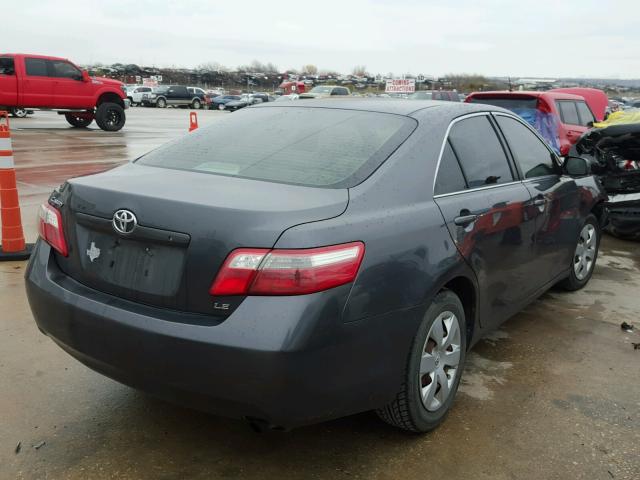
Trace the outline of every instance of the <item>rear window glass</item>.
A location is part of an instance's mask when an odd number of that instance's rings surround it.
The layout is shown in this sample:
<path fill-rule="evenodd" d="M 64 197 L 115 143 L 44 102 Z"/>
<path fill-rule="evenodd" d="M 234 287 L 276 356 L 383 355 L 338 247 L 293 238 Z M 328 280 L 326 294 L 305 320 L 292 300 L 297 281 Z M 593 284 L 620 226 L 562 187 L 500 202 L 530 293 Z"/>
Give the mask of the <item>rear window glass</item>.
<path fill-rule="evenodd" d="M 504 108 L 516 112 L 514 111 L 525 109 L 536 109 L 537 105 L 537 99 L 529 97 L 521 98 L 514 97 L 508 98 L 488 98 L 480 96 L 476 97 L 474 96 L 467 100 L 468 103 L 482 104 L 486 104 Z"/>
<path fill-rule="evenodd" d="M 301 107 L 271 107 L 267 108 L 252 108 L 235 113 L 209 127 L 200 129 L 179 140 L 159 148 L 140 158 L 137 162 L 146 165 L 317 187 L 349 188 L 364 180 L 407 138 L 416 126 L 415 120 L 399 115 L 349 110 Z"/>

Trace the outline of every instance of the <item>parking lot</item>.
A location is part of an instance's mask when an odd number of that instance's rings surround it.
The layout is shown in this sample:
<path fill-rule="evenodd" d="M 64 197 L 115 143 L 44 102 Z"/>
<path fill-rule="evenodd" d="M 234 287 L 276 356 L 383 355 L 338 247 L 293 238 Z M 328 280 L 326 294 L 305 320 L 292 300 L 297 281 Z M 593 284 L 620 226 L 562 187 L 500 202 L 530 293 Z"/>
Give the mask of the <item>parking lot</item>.
<path fill-rule="evenodd" d="M 446 422 L 434 432 L 420 436 L 403 433 L 381 422 L 372 412 L 286 432 L 255 433 L 243 422 L 216 417 L 160 402 L 91 371 L 66 354 L 36 328 L 24 293 L 24 262 L 0 263 L 0 302 L 5 312 L 0 323 L 0 478 L 102 479 L 111 478 L 203 479 L 208 478 L 362 478 L 367 479 L 422 478 L 533 479 L 585 479 L 638 478 L 640 470 L 640 353 L 631 344 L 639 341 L 640 252 L 637 244 L 605 236 L 593 279 L 584 290 L 573 293 L 552 290 L 477 345 L 469 357 L 458 398 Z M 108 169 L 188 132 L 188 110 L 129 108 L 126 128 L 118 133 L 73 129 L 53 112 L 38 112 L 30 118 L 11 120 L 14 151 L 26 238 L 36 239 L 35 210 L 52 189 L 67 178 Z M 199 111 L 199 126 L 207 126 L 229 112 Z M 636 331 L 627 334 L 619 328 L 623 320 L 636 325 Z"/>

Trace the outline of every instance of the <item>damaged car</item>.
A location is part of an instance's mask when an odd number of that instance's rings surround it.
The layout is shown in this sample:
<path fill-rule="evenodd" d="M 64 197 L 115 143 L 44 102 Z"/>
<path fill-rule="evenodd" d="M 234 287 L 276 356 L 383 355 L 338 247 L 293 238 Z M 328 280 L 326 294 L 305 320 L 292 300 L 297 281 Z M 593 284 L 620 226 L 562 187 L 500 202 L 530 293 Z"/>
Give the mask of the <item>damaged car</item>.
<path fill-rule="evenodd" d="M 611 115 L 610 120 L 596 125 L 597 128 L 590 130 L 583 135 L 572 149 L 572 155 L 577 155 L 590 161 L 592 171 L 600 180 L 609 197 L 606 205 L 609 215 L 608 231 L 617 236 L 631 238 L 640 238 L 640 115 L 620 112 Z"/>

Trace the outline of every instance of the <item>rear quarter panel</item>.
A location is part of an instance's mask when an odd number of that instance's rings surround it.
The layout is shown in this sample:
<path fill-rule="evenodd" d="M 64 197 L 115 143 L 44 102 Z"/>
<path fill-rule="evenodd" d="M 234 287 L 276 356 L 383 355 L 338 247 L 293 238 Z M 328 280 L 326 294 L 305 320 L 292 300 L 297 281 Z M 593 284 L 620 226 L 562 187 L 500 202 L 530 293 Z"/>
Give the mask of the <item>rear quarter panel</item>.
<path fill-rule="evenodd" d="M 433 174 L 448 121 L 439 125 L 419 126 L 404 144 L 375 172 L 361 184 L 349 190 L 349 203 L 345 213 L 332 219 L 299 225 L 286 230 L 276 243 L 276 248 L 297 248 L 337 244 L 360 240 L 365 243 L 365 257 L 343 313 L 343 322 L 352 322 L 420 305 L 425 305 L 451 277 L 460 274 L 475 278 L 457 250 L 447 229 L 439 209 L 432 199 Z"/>

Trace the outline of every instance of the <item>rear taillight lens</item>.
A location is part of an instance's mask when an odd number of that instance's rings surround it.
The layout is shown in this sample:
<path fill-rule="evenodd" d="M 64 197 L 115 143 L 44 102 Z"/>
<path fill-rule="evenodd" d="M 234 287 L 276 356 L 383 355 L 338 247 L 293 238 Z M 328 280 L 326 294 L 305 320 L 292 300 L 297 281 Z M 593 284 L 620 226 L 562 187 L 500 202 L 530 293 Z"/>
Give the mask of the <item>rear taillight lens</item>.
<path fill-rule="evenodd" d="M 301 295 L 325 290 L 354 281 L 364 255 L 365 247 L 361 241 L 352 243 L 309 249 L 237 249 L 229 254 L 210 289 L 210 294 L 216 296 L 245 295 Z"/>
<path fill-rule="evenodd" d="M 59 211 L 49 204 L 41 204 L 38 214 L 39 220 L 39 235 L 56 250 L 65 257 L 68 256 L 68 250 L 64 235 L 61 215 Z"/>

